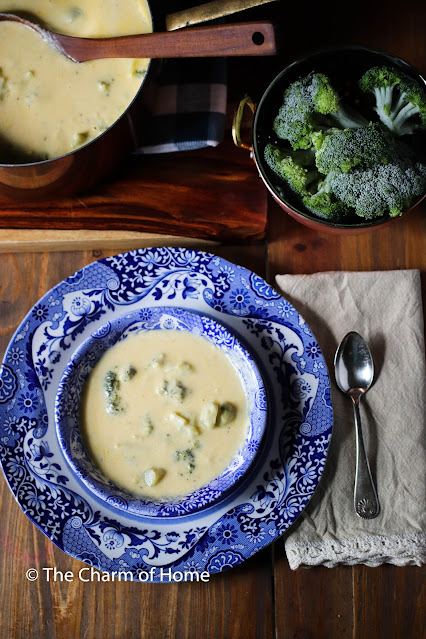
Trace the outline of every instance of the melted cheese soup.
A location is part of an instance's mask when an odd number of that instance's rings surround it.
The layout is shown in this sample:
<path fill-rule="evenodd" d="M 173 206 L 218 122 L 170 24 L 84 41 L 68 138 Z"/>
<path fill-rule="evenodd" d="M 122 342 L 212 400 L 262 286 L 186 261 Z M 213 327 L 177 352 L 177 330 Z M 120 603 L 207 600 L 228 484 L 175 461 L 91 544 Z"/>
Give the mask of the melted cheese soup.
<path fill-rule="evenodd" d="M 170 330 L 153 330 L 128 337 L 111 348 L 104 354 L 88 378 L 82 400 L 81 419 L 83 439 L 90 455 L 98 467 L 117 485 L 136 495 L 152 498 L 170 498 L 185 495 L 205 485 L 222 473 L 242 445 L 248 428 L 249 419 L 245 393 L 237 372 L 221 349 L 204 338 L 186 331 Z"/>
<path fill-rule="evenodd" d="M 100 135 L 123 113 L 138 92 L 148 66 L 148 59 L 109 59 L 75 63 L 59 53 L 32 30 L 20 24 L 0 21 L 0 162 L 28 162 L 54 158 L 69 153 Z M 51 30 L 66 34 L 87 37 L 105 37 L 152 32 L 150 13 L 144 0 L 0 0 L 0 12 L 26 12 L 34 17 L 34 21 L 45 24 Z"/>

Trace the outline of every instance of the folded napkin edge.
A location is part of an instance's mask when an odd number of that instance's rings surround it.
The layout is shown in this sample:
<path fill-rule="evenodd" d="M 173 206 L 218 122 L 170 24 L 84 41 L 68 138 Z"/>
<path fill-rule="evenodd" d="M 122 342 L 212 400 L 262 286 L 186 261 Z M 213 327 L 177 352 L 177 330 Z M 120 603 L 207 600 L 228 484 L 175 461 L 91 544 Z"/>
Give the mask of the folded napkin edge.
<path fill-rule="evenodd" d="M 305 541 L 293 542 L 286 539 L 285 548 L 290 567 L 293 571 L 299 567 L 310 567 L 321 565 L 331 568 L 341 564 L 346 565 L 364 564 L 368 566 L 375 567 L 386 563 L 401 566 L 420 566 L 426 562 L 426 534 L 421 533 L 401 535 L 364 535 L 359 538 L 347 538 L 340 541 L 330 539 L 319 542 L 309 542 Z"/>

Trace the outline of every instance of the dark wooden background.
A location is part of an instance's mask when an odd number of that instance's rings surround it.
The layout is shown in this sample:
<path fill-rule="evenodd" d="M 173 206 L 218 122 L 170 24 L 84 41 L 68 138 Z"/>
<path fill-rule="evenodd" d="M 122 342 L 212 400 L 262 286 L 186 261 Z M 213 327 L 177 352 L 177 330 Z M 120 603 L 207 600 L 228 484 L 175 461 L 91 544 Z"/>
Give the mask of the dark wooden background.
<path fill-rule="evenodd" d="M 0 486 L 0 639 L 54 638 L 115 639 L 197 639 L 201 638 L 258 639 L 419 639 L 425 636 L 425 568 L 414 567 L 401 568 L 387 565 L 373 569 L 364 566 L 289 570 L 282 538 L 234 570 L 212 576 L 208 584 L 81 583 L 77 578 L 73 583 L 48 583 L 42 578 L 32 584 L 24 578 L 27 568 L 54 567 L 77 574 L 82 564 L 59 550 L 26 518 L 1 477 Z M 396 54 L 426 73 L 425 29 L 426 5 L 422 2 L 359 2 L 348 5 L 340 2 L 291 3 L 282 1 L 244 14 L 244 19 L 272 16 L 280 26 L 281 50 L 277 59 L 229 61 L 229 113 L 246 90 L 257 100 L 280 67 L 311 49 L 330 44 L 365 44 Z M 306 273 L 331 270 L 426 269 L 425 234 L 425 203 L 387 228 L 356 237 L 337 237 L 306 229 L 281 211 L 267 196 L 259 179 L 252 210 L 265 206 L 268 212 L 267 237 L 245 245 L 229 236 L 224 244 L 207 248 L 266 277 L 273 284 L 276 273 Z M 78 243 L 61 244 L 61 251 L 26 249 L 17 241 L 1 245 L 0 266 L 0 345 L 1 353 L 26 312 L 47 290 L 82 266 L 121 249 L 121 242 L 92 250 L 79 250 Z M 214 171 L 215 151 L 207 150 L 196 153 L 200 175 L 206 165 Z M 243 159 L 240 168 L 255 178 L 255 169 Z M 184 179 L 177 162 L 174 183 L 178 188 Z M 205 248 L 204 241 L 188 240 L 188 244 Z M 118 177 L 112 176 L 110 189 L 116 189 Z M 159 181 L 163 161 L 160 157 L 157 161 Z M 239 160 L 235 160 L 235 173 L 239 176 Z M 217 168 L 219 172 L 221 152 L 218 148 Z"/>

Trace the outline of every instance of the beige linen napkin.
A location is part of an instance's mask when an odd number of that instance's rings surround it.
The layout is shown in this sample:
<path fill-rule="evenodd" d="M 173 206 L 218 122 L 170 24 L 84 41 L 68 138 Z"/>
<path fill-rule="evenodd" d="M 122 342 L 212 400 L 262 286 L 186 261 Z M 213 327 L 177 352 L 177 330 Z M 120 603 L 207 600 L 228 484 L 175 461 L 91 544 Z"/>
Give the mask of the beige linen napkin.
<path fill-rule="evenodd" d="M 334 418 L 333 434 L 323 476 L 310 503 L 285 538 L 285 550 L 292 570 L 300 566 L 350 564 L 362 563 L 372 566 L 388 563 L 399 565 L 420 565 L 426 561 L 425 492 L 426 454 L 424 444 L 425 422 L 425 362 L 420 273 L 414 270 L 380 272 L 334 272 L 309 275 L 278 275 L 276 281 L 282 293 L 297 309 L 313 331 L 322 350 L 330 372 Z M 339 391 L 335 383 L 333 367 L 334 354 L 341 339 L 352 329 L 360 333 L 370 346 L 375 365 L 375 383 L 360 402 L 367 451 L 382 510 L 377 518 L 369 520 L 359 518 L 354 512 L 353 497 L 355 462 L 355 434 L 351 399 Z"/>

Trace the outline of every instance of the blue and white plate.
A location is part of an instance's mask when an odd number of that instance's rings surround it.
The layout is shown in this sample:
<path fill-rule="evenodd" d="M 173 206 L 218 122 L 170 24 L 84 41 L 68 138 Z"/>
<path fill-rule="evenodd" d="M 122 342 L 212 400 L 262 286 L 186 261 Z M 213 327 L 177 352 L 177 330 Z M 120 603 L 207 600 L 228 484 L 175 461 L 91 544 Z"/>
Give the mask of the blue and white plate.
<path fill-rule="evenodd" d="M 323 470 L 332 430 L 332 413 L 329 376 L 321 351 L 308 326 L 292 306 L 256 274 L 211 254 L 178 248 L 155 248 L 138 250 L 94 262 L 54 287 L 28 313 L 9 344 L 0 373 L 0 455 L 4 474 L 15 497 L 27 516 L 57 545 L 67 553 L 103 571 L 114 572 L 135 580 L 166 581 L 184 573 L 219 572 L 236 566 L 282 535 L 302 512 L 314 492 Z M 124 312 L 164 305 L 180 307 L 205 314 L 229 327 L 255 358 L 266 384 L 269 403 L 269 422 L 263 446 L 247 476 L 226 498 L 197 513 L 178 512 L 160 519 L 135 515 L 97 499 L 72 473 L 61 451 L 56 435 L 54 412 L 56 391 L 65 368 L 72 354 L 91 333 Z"/>

